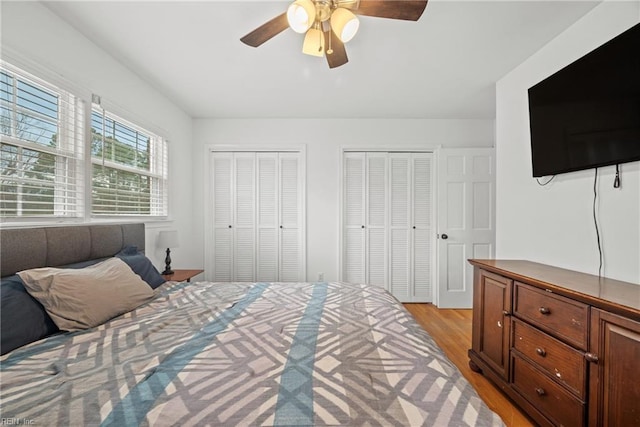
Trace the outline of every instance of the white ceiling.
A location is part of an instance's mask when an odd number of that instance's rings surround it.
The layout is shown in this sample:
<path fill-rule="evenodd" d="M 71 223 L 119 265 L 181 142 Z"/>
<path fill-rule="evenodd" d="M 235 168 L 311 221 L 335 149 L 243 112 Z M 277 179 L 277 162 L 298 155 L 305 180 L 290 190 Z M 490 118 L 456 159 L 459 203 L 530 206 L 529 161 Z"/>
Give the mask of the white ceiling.
<path fill-rule="evenodd" d="M 491 119 L 495 117 L 495 82 L 592 9 L 599 2 L 565 1 L 469 1 L 431 0 L 418 23 L 361 16 L 360 32 L 346 46 L 349 64 L 330 70 L 325 59 L 301 54 L 303 36 L 289 29 L 257 48 L 244 45 L 239 38 L 287 9 L 288 1 L 257 1 L 58 1 L 45 3 L 50 9 L 159 90 L 193 117 L 234 118 L 238 117 L 331 118 L 446 118 Z"/>

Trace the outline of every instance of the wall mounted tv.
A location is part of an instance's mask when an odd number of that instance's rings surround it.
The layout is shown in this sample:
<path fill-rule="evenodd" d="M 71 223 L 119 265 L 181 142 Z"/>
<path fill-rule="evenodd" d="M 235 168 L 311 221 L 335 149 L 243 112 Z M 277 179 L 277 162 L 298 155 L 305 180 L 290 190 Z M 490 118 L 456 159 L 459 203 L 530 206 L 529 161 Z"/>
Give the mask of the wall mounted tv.
<path fill-rule="evenodd" d="M 640 160 L 640 23 L 537 84 L 528 89 L 533 175 L 538 177 Z"/>

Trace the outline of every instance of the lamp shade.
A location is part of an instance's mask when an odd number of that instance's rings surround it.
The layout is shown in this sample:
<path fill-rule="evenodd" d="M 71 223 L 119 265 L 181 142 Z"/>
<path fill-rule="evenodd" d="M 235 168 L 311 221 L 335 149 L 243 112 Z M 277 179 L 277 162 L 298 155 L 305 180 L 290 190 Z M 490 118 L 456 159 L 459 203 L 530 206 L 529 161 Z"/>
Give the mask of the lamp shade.
<path fill-rule="evenodd" d="M 314 24 L 316 12 L 313 2 L 310 0 L 295 0 L 289 7 L 287 11 L 287 20 L 291 28 L 298 33 L 304 33 Z"/>
<path fill-rule="evenodd" d="M 314 56 L 322 57 L 324 54 L 324 36 L 323 32 L 318 29 L 313 28 L 308 30 L 305 36 L 303 47 L 303 53 Z"/>
<path fill-rule="evenodd" d="M 161 248 L 174 248 L 179 247 L 178 233 L 174 230 L 169 231 L 160 231 L 158 237 L 157 246 Z"/>
<path fill-rule="evenodd" d="M 351 40 L 357 32 L 359 27 L 359 20 L 352 12 L 344 8 L 337 8 L 333 13 L 331 17 L 331 25 L 332 29 L 341 41 L 345 43 Z"/>

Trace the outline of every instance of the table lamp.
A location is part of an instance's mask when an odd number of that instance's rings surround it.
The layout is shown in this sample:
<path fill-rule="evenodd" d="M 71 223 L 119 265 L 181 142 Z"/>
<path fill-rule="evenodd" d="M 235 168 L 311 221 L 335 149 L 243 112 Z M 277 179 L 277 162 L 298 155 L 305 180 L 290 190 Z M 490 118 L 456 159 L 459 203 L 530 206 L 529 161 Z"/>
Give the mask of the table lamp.
<path fill-rule="evenodd" d="M 174 248 L 179 247 L 178 234 L 174 229 L 170 231 L 160 231 L 158 237 L 157 246 L 162 248 L 166 248 L 165 269 L 161 274 L 164 275 L 169 275 L 175 273 L 171 268 L 170 248 Z"/>

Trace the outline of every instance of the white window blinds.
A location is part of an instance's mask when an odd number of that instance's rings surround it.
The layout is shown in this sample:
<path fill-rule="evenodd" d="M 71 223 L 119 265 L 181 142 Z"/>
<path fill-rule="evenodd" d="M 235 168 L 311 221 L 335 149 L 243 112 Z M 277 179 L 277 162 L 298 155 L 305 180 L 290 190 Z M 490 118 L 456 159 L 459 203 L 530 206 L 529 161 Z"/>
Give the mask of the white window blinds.
<path fill-rule="evenodd" d="M 77 217 L 83 215 L 83 172 L 84 108 L 83 101 L 71 94 L 22 71 L 3 64 L 0 70 L 0 218 L 40 217 Z"/>
<path fill-rule="evenodd" d="M 26 221 L 51 222 L 89 220 L 89 217 L 123 216 L 168 217 L 168 143 L 159 135 L 89 102 L 86 96 L 76 96 L 83 91 L 68 92 L 69 82 L 52 83 L 3 61 L 0 67 L 0 222 L 21 222 Z"/>
<path fill-rule="evenodd" d="M 91 213 L 95 215 L 138 216 L 166 216 L 168 208 L 167 197 L 167 181 L 168 177 L 167 158 L 167 144 L 164 139 L 121 118 L 94 106 L 91 118 L 91 154 L 92 170 Z"/>

